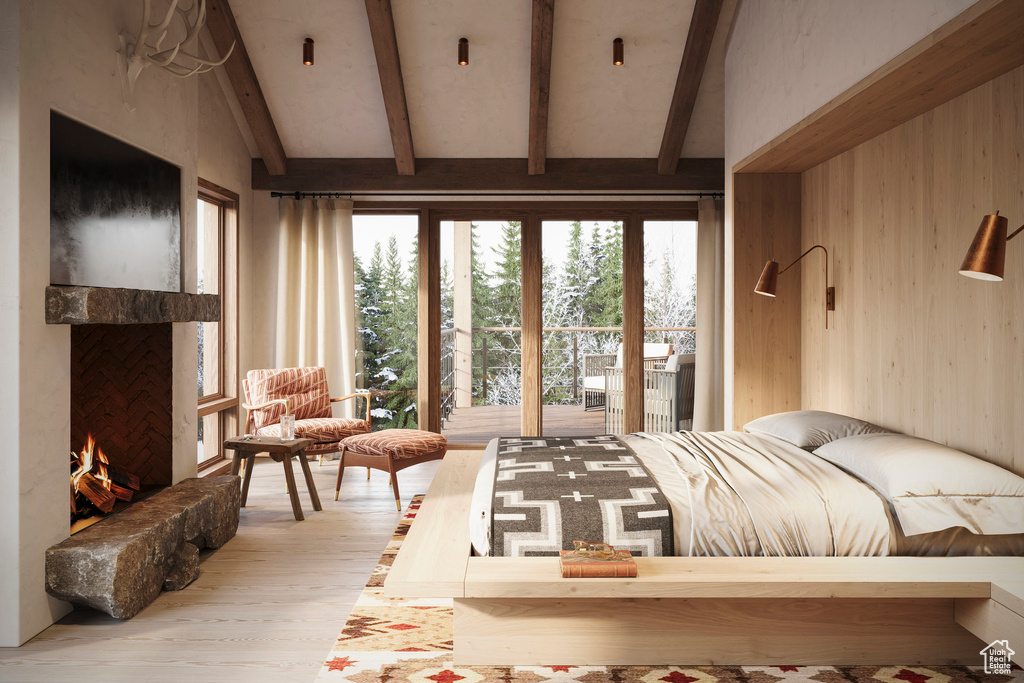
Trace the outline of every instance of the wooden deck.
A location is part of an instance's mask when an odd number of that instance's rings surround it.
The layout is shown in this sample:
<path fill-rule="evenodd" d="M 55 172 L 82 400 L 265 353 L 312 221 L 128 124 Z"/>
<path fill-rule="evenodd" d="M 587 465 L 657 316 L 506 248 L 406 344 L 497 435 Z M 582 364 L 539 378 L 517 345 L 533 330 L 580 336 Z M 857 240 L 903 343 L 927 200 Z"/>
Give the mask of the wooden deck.
<path fill-rule="evenodd" d="M 515 436 L 521 434 L 521 406 L 475 406 L 468 408 L 456 408 L 443 425 L 442 433 L 451 444 L 485 444 L 493 438 L 499 436 Z M 585 411 L 582 406 L 560 405 L 543 406 L 543 433 L 547 436 L 569 436 L 605 434 L 603 410 Z"/>

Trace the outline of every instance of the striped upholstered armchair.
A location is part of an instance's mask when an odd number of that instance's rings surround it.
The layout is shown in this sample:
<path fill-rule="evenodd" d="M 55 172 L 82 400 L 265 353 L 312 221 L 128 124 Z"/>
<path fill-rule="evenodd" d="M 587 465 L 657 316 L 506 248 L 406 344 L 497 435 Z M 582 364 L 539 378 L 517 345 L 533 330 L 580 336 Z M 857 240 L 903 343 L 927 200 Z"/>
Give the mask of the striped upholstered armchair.
<path fill-rule="evenodd" d="M 281 416 L 291 414 L 295 416 L 295 437 L 312 439 L 315 444 L 306 450 L 306 454 L 316 454 L 321 463 L 324 455 L 341 451 L 341 439 L 371 432 L 369 395 L 361 393 L 335 398 L 330 397 L 325 369 L 320 367 L 250 370 L 242 383 L 246 402 L 242 405 L 246 412 L 246 432 L 260 436 L 279 437 L 281 433 L 279 421 Z M 366 418 L 336 418 L 332 416 L 331 403 L 347 400 L 356 400 L 360 398 L 366 403 Z"/>

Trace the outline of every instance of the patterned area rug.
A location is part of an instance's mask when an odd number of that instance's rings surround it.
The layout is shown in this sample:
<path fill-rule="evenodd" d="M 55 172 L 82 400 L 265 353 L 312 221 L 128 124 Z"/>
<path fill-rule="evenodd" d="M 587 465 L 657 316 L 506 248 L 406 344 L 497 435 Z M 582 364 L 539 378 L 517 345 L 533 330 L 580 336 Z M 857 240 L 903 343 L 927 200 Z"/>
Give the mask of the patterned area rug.
<path fill-rule="evenodd" d="M 492 666 L 456 666 L 452 661 L 453 638 L 452 603 L 450 599 L 387 599 L 382 596 L 383 582 L 424 498 L 419 494 L 411 503 L 338 638 L 316 680 L 326 682 L 372 683 L 602 683 L 759 683 L 809 681 L 824 683 L 996 683 L 1007 681 L 1024 682 L 1024 672 L 1015 666 L 1011 676 L 985 674 L 981 667 L 941 666 L 745 666 L 741 667 L 701 666 Z"/>

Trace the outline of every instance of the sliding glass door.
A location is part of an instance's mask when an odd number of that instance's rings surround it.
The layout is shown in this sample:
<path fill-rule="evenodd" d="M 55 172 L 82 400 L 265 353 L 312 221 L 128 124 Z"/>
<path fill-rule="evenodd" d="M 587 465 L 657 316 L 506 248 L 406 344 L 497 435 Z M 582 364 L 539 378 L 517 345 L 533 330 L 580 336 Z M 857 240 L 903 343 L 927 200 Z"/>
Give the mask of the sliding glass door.
<path fill-rule="evenodd" d="M 414 215 L 377 215 L 355 214 L 353 218 L 353 238 L 356 322 L 356 390 L 373 392 L 371 422 L 374 430 L 393 428 L 416 428 L 419 423 L 417 410 L 418 242 L 418 217 Z M 364 410 L 360 401 L 358 411 Z"/>
<path fill-rule="evenodd" d="M 543 280 L 543 334 L 542 393 L 543 435 L 555 436 L 605 434 L 608 429 L 606 422 L 608 384 L 621 386 L 621 350 L 623 314 L 622 222 L 613 220 L 543 220 L 542 225 Z"/>
<path fill-rule="evenodd" d="M 644 346 L 651 356 L 670 353 L 672 358 L 663 366 L 645 359 L 643 390 L 643 428 L 648 431 L 673 431 L 692 428 L 696 367 L 696 311 L 697 221 L 646 220 L 644 224 Z"/>
<path fill-rule="evenodd" d="M 401 410 L 403 416 L 422 411 L 417 423 L 425 429 L 439 429 L 452 444 L 482 444 L 496 436 L 587 435 L 682 427 L 693 398 L 684 400 L 686 380 L 692 383 L 695 345 L 696 204 L 687 202 L 533 202 L 521 204 L 489 202 L 436 202 L 396 209 L 410 211 L 407 237 L 397 237 L 397 250 L 409 256 L 389 295 L 417 290 L 418 317 L 406 315 L 386 332 L 406 336 L 383 352 L 383 363 L 365 361 L 365 382 L 385 376 L 393 387 L 410 387 L 417 397 Z M 689 381 L 673 374 L 680 363 L 689 363 Z M 415 338 L 419 351 L 419 365 L 408 352 Z M 380 244 L 378 262 L 396 250 Z M 373 260 L 356 249 L 363 271 Z M 371 225 L 366 231 L 356 228 L 376 241 L 382 238 Z M 363 315 L 380 314 L 367 299 Z M 378 340 L 367 323 L 366 342 Z M 409 360 L 399 374 L 396 361 Z"/>
<path fill-rule="evenodd" d="M 441 410 L 442 432 L 451 443 L 484 443 L 495 436 L 517 436 L 521 434 L 522 392 L 522 289 L 521 222 L 513 220 L 440 220 L 441 285 Z"/>

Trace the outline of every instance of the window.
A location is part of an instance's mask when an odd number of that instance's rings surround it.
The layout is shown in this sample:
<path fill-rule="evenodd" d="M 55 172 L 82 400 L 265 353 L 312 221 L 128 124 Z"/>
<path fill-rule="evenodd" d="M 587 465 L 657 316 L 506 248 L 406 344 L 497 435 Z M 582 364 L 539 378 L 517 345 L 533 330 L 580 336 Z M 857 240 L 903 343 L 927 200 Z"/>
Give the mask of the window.
<path fill-rule="evenodd" d="M 199 470 L 205 473 L 223 462 L 222 444 L 225 436 L 238 432 L 237 309 L 237 217 L 238 195 L 199 178 L 197 209 L 197 293 L 221 295 L 221 320 L 217 322 L 202 322 L 197 324 L 198 373 L 197 378 L 198 412 L 198 432 L 197 455 Z"/>

